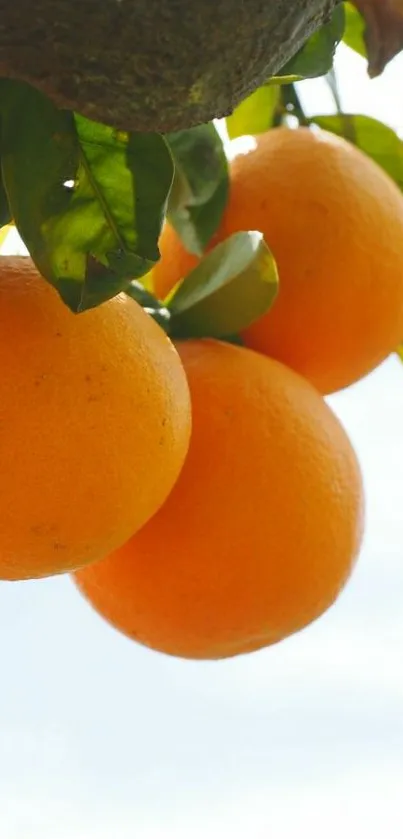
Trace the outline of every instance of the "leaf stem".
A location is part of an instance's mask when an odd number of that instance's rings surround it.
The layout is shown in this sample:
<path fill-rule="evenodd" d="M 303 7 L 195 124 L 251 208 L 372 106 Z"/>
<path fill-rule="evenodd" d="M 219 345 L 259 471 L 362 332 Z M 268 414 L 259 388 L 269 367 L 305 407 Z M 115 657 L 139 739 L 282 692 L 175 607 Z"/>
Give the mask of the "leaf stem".
<path fill-rule="evenodd" d="M 305 114 L 299 97 L 294 84 L 282 86 L 281 96 L 283 104 L 287 111 L 297 118 L 301 126 L 309 126 L 310 122 Z"/>

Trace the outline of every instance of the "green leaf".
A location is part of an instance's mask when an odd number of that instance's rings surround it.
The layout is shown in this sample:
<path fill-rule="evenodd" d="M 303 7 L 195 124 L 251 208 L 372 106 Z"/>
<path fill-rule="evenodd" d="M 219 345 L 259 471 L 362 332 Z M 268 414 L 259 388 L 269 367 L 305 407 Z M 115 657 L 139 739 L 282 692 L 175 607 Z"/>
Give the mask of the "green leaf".
<path fill-rule="evenodd" d="M 162 137 L 156 134 L 127 134 L 56 108 L 46 97 L 26 84 L 2 79 L 0 83 L 0 110 L 2 129 L 2 174 L 13 218 L 20 234 L 41 274 L 56 288 L 67 305 L 76 312 L 99 305 L 124 289 L 130 280 L 146 273 L 160 257 L 157 245 L 173 175 L 173 162 L 168 148 Z"/>
<path fill-rule="evenodd" d="M 356 52 L 362 57 L 367 58 L 367 53 L 365 43 L 365 28 L 366 28 L 364 20 L 357 8 L 351 2 L 345 2 L 345 29 L 343 37 L 343 42 L 350 48 Z"/>
<path fill-rule="evenodd" d="M 4 186 L 3 180 L 0 173 L 0 228 L 8 224 L 12 221 L 12 217 L 10 211 L 7 195 Z"/>
<path fill-rule="evenodd" d="M 280 100 L 280 89 L 278 85 L 271 85 L 267 84 L 257 88 L 251 95 L 244 99 L 226 120 L 227 131 L 230 140 L 235 140 L 236 137 L 241 137 L 246 134 L 260 134 L 272 127 L 274 119 Z"/>
<path fill-rule="evenodd" d="M 286 74 L 282 75 L 272 76 L 266 83 L 267 86 L 285 86 L 290 85 L 303 80 L 303 77 L 298 74 Z"/>
<path fill-rule="evenodd" d="M 97 260 L 116 276 L 116 293 L 127 285 L 127 280 L 144 276 L 159 259 L 158 242 L 165 213 L 168 194 L 172 182 L 173 166 L 168 148 L 160 135 L 151 133 L 147 134 L 118 132 L 111 128 L 75 115 L 75 121 L 80 147 L 80 161 L 77 177 L 77 192 L 72 207 L 74 215 L 79 209 L 81 217 L 88 216 L 88 229 L 92 230 L 93 253 Z M 102 302 L 100 297 L 99 277 L 87 276 L 85 292 L 86 307 Z M 108 277 L 108 282 L 112 284 L 112 278 Z"/>
<path fill-rule="evenodd" d="M 343 36 L 345 24 L 344 6 L 340 4 L 334 11 L 331 20 L 312 35 L 303 47 L 285 66 L 282 70 L 272 81 L 279 83 L 281 77 L 287 76 L 288 80 L 293 82 L 308 78 L 312 78 L 324 75 L 332 68 L 336 49 Z"/>
<path fill-rule="evenodd" d="M 174 288 L 165 302 L 171 314 L 170 334 L 174 337 L 223 337 L 236 334 L 248 326 L 269 309 L 277 295 L 278 285 L 278 275 L 273 257 L 260 233 L 253 231 L 236 233 L 218 245 L 205 256 L 194 270 Z"/>
<path fill-rule="evenodd" d="M 222 141 L 212 122 L 189 129 L 164 135 L 171 150 L 175 165 L 175 176 L 168 204 L 168 219 L 177 232 L 187 250 L 192 253 L 201 256 L 218 227 L 227 201 L 229 184 L 228 165 Z"/>
<path fill-rule="evenodd" d="M 381 122 L 364 115 L 340 114 L 329 116 L 315 116 L 310 119 L 311 123 L 315 123 L 323 129 L 345 138 L 351 142 L 359 148 L 385 170 L 396 183 L 403 189 L 403 142 L 393 130 Z"/>
<path fill-rule="evenodd" d="M 403 344 L 401 344 L 397 347 L 396 351 L 396 355 L 397 354 L 401 362 L 403 362 Z"/>
<path fill-rule="evenodd" d="M 232 344 L 236 346 L 244 346 L 244 342 L 240 335 L 236 334 L 232 335 L 226 335 L 225 337 L 225 341 Z"/>

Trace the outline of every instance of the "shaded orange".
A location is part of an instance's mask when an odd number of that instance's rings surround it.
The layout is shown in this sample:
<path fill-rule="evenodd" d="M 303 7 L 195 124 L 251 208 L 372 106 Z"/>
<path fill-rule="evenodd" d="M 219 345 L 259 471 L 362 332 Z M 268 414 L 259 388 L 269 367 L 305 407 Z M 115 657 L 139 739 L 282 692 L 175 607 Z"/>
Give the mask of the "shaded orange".
<path fill-rule="evenodd" d="M 0 386 L 0 578 L 9 580 L 43 576 L 65 571 L 103 557 L 127 540 L 163 503 L 177 477 L 187 451 L 190 426 L 190 399 L 184 370 L 174 347 L 156 323 L 132 300 L 123 295 L 88 312 L 74 316 L 62 302 L 57 292 L 40 277 L 29 257 L 0 257 L 0 352 L 2 371 Z"/>
<path fill-rule="evenodd" d="M 175 230 L 167 220 L 163 226 L 158 245 L 160 252 L 160 259 L 153 268 L 150 274 L 150 280 L 154 293 L 159 299 L 163 300 L 168 294 L 177 282 L 182 279 L 192 270 L 197 266 L 200 260 L 197 256 L 188 252 L 184 247 L 178 235 Z"/>
<path fill-rule="evenodd" d="M 403 336 L 403 198 L 397 186 L 381 168 L 351 144 L 327 132 L 300 129 L 277 128 L 255 138 L 256 148 L 246 154 L 237 156 L 231 164 L 231 186 L 229 202 L 219 233 L 220 239 L 242 229 L 257 229 L 263 232 L 278 264 L 280 279 L 280 290 L 272 309 L 242 333 L 246 345 L 282 361 L 307 377 L 324 393 L 330 393 L 347 386 L 369 373 L 393 351 Z M 166 293 L 193 264 L 175 234 L 167 226 L 161 240 L 162 260 L 154 274 L 157 291 Z"/>
<path fill-rule="evenodd" d="M 283 639 L 316 619 L 333 603 L 350 575 L 360 544 L 363 512 L 363 491 L 358 463 L 346 433 L 324 400 L 307 381 L 282 364 L 250 350 L 211 340 L 193 340 L 177 344 L 188 377 L 192 401 L 193 429 L 188 457 L 173 491 L 159 512 L 128 543 L 104 560 L 80 570 L 75 575 L 76 584 L 95 609 L 114 626 L 133 639 L 168 654 L 190 658 L 221 658 L 255 650 Z"/>

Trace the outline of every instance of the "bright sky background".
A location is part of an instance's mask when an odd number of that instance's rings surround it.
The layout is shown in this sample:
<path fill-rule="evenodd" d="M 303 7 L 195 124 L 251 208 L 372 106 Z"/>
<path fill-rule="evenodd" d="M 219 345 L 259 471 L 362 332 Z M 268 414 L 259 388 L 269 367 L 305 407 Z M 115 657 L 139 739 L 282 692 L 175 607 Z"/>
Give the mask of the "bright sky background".
<path fill-rule="evenodd" d="M 84 604 L 67 577 L 31 583 L 0 583 L 0 635 L 2 639 L 0 709 L 0 835 L 6 839 L 295 839 L 306 832 L 310 839 L 337 839 L 354 837 L 400 839 L 403 834 L 402 790 L 403 786 L 403 366 L 393 357 L 366 380 L 329 400 L 350 433 L 363 467 L 368 502 L 366 539 L 356 572 L 337 604 L 313 626 L 272 649 L 221 663 L 194 663 L 171 659 L 137 646 L 113 631 Z M 403 132 L 403 59 L 397 59 L 380 80 L 368 83 L 363 62 L 342 49 L 337 63 L 344 107 L 379 117 Z M 329 106 L 321 81 L 305 84 L 304 100 L 316 111 Z"/>

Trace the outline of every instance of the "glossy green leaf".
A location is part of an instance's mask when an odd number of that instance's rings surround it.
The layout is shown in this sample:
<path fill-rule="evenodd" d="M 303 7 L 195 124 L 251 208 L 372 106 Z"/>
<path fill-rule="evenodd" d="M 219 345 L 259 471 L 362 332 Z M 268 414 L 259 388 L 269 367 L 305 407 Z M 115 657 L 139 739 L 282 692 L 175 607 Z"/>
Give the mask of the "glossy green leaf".
<path fill-rule="evenodd" d="M 37 266 L 44 277 L 57 287 L 59 278 L 64 276 L 63 267 L 54 260 L 59 248 L 52 246 L 52 226 L 55 220 L 63 217 L 71 201 L 72 191 L 64 186 L 64 182 L 73 182 L 78 169 L 79 151 L 72 114 L 59 110 L 46 98 L 26 84 L 2 79 L 0 85 L 1 136 L 2 156 L 1 160 L 2 176 L 7 192 L 11 210 L 19 233 Z"/>
<path fill-rule="evenodd" d="M 311 122 L 315 123 L 323 129 L 344 137 L 359 148 L 385 170 L 403 190 L 403 142 L 393 130 L 381 122 L 364 115 L 339 114 L 328 116 L 315 116 L 311 118 Z"/>
<path fill-rule="evenodd" d="M 361 56 L 365 58 L 367 57 L 364 34 L 365 34 L 365 23 L 362 16 L 356 7 L 351 2 L 345 2 L 345 28 L 343 38 L 343 42 L 349 47 Z"/>
<path fill-rule="evenodd" d="M 236 334 L 248 326 L 269 309 L 277 295 L 278 285 L 278 276 L 275 261 L 260 233 L 254 231 L 236 233 L 218 245 L 204 257 L 195 269 L 174 288 L 165 302 L 171 314 L 170 334 L 176 337 L 222 337 Z"/>
<path fill-rule="evenodd" d="M 326 74 L 333 65 L 336 48 L 343 36 L 345 24 L 344 6 L 340 4 L 335 10 L 330 21 L 311 36 L 303 47 L 282 69 L 272 81 L 279 82 L 280 78 L 286 76 L 293 82 L 304 79 L 317 77 Z"/>
<path fill-rule="evenodd" d="M 231 140 L 244 135 L 254 135 L 265 132 L 272 127 L 275 115 L 280 102 L 280 87 L 277 85 L 271 85 L 267 84 L 260 87 L 238 105 L 230 116 L 226 117 L 226 126 L 228 135 Z"/>
<path fill-rule="evenodd" d="M 76 312 L 98 305 L 124 289 L 130 280 L 146 273 L 159 258 L 157 245 L 173 175 L 173 163 L 168 147 L 160 134 L 126 134 L 57 108 L 42 94 L 25 84 L 2 79 L 0 83 L 0 112 L 2 120 L 2 174 L 15 224 L 41 274 L 55 286 L 68 306 Z"/>
<path fill-rule="evenodd" d="M 189 129 L 165 135 L 175 163 L 175 176 L 168 204 L 168 217 L 189 252 L 201 256 L 218 227 L 227 201 L 229 184 L 228 165 L 222 141 L 212 122 Z"/>

